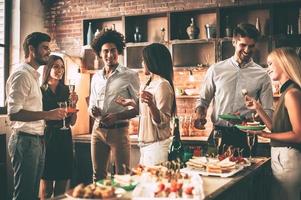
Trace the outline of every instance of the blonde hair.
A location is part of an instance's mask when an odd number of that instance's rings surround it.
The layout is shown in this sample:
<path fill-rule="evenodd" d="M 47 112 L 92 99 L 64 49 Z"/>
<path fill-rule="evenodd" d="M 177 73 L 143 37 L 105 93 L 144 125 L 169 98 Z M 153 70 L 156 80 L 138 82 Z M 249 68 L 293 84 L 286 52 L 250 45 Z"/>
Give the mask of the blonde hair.
<path fill-rule="evenodd" d="M 284 48 L 278 48 L 273 50 L 268 56 L 269 57 L 273 60 L 277 62 L 283 71 L 288 77 L 290 79 L 300 86 L 301 88 L 301 61 L 295 50 L 292 48 L 286 47 L 282 47 Z"/>

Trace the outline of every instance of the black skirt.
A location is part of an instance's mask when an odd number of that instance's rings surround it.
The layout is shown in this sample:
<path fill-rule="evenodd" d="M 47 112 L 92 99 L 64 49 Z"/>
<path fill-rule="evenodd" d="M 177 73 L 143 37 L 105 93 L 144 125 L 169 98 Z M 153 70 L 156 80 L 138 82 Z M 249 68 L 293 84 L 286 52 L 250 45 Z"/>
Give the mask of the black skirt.
<path fill-rule="evenodd" d="M 60 128 L 46 127 L 45 130 L 45 142 L 46 148 L 45 165 L 43 174 L 41 179 L 48 180 L 65 180 L 70 179 L 72 175 L 73 161 L 73 150 L 71 130 L 70 129 L 66 130 L 60 130 Z"/>

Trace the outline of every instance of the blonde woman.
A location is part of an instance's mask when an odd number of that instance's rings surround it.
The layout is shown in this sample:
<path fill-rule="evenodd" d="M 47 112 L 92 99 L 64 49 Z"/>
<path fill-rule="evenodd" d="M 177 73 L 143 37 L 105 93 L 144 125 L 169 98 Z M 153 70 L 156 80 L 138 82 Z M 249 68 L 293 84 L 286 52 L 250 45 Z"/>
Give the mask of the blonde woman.
<path fill-rule="evenodd" d="M 271 52 L 268 57 L 267 61 L 269 68 L 269 73 L 272 80 L 280 82 L 281 86 L 281 96 L 272 118 L 271 120 L 258 102 L 248 96 L 245 97 L 245 101 L 248 108 L 256 111 L 271 132 L 259 131 L 248 131 L 251 133 L 257 134 L 263 137 L 271 139 L 271 162 L 273 174 L 275 179 L 273 181 L 272 199 L 300 200 L 301 182 L 301 172 L 300 168 L 301 164 L 301 101 L 301 62 L 295 51 L 291 48 L 279 48 Z"/>

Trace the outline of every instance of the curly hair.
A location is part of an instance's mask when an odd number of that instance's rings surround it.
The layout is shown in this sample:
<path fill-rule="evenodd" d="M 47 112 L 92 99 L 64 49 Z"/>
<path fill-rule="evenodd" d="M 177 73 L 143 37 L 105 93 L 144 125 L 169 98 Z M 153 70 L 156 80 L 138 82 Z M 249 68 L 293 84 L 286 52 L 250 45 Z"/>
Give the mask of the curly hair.
<path fill-rule="evenodd" d="M 117 48 L 118 54 L 122 55 L 125 47 L 125 41 L 124 37 L 121 33 L 114 30 L 108 29 L 110 30 L 102 30 L 93 40 L 91 45 L 93 49 L 97 56 L 99 56 L 99 54 L 103 45 L 106 43 L 111 43 L 115 44 Z"/>

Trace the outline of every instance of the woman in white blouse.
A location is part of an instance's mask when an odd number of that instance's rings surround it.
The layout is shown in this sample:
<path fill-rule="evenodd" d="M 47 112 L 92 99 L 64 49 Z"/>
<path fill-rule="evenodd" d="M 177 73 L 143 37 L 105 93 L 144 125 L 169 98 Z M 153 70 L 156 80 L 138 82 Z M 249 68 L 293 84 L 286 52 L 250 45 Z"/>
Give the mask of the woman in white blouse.
<path fill-rule="evenodd" d="M 173 66 L 171 56 L 169 50 L 163 45 L 158 43 L 154 43 L 144 47 L 142 54 L 143 60 L 142 64 L 144 69 L 144 74 L 149 76 L 149 80 L 147 82 L 140 90 L 139 109 L 134 103 L 134 101 L 120 97 L 115 101 L 124 106 L 132 106 L 139 110 L 140 115 L 139 132 L 138 141 L 139 141 L 141 157 L 140 158 L 140 164 L 148 166 L 158 164 L 167 160 L 169 147 L 171 140 L 171 129 L 170 124 L 172 116 L 176 113 L 176 104 L 173 80 Z"/>

